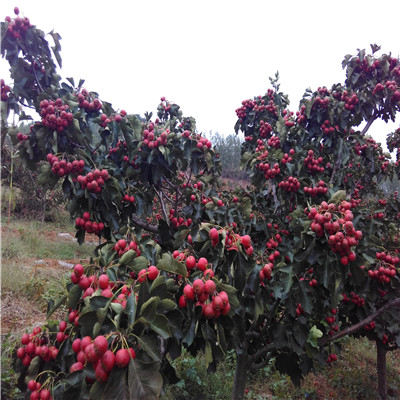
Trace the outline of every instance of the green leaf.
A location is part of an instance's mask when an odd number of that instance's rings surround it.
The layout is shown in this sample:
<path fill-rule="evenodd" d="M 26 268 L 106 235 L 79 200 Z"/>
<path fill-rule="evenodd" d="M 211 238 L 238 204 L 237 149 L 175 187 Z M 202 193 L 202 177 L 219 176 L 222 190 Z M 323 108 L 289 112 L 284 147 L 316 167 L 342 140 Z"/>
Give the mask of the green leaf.
<path fill-rule="evenodd" d="M 69 292 L 69 297 L 67 305 L 68 308 L 75 309 L 81 297 L 83 291 L 82 290 L 78 285 L 74 285 L 70 291 Z"/>
<path fill-rule="evenodd" d="M 143 350 L 144 351 L 145 351 L 147 355 L 155 361 L 161 361 L 161 355 L 159 350 L 157 346 L 156 340 L 153 336 L 149 336 L 145 335 L 147 336 L 138 336 L 137 338 L 140 345 Z"/>
<path fill-rule="evenodd" d="M 310 329 L 307 341 L 310 345 L 314 347 L 318 347 L 318 339 L 322 337 L 323 335 L 322 331 L 320 331 L 315 325 Z"/>
<path fill-rule="evenodd" d="M 157 264 L 157 268 L 162 271 L 166 271 L 167 272 L 176 274 L 185 277 L 187 276 L 187 271 L 186 266 L 182 263 L 173 258 L 170 254 L 166 253 L 165 252 L 162 256 L 161 260 L 159 260 Z"/>
<path fill-rule="evenodd" d="M 123 265 L 129 265 L 133 264 L 136 256 L 136 253 L 133 249 L 129 250 L 125 253 L 123 255 L 120 259 L 120 264 Z"/>
<path fill-rule="evenodd" d="M 154 400 L 159 398 L 163 382 L 163 379 L 160 373 L 160 362 L 145 362 L 138 359 L 134 359 L 130 361 L 128 375 L 128 382 L 130 395 L 130 399 L 141 400 Z"/>

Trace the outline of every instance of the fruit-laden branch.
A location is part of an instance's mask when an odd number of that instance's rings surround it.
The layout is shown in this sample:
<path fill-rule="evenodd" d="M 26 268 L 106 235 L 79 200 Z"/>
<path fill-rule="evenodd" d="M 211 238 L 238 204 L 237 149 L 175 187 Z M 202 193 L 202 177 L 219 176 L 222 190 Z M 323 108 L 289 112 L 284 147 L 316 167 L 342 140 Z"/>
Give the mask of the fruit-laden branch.
<path fill-rule="evenodd" d="M 343 337 L 354 333 L 358 330 L 362 328 L 370 323 L 377 317 L 390 308 L 395 307 L 400 307 L 400 298 L 398 298 L 386 304 L 371 314 L 366 318 L 358 323 L 333 335 L 329 337 L 325 337 L 318 340 L 318 345 L 323 346 L 331 342 L 339 339 Z"/>
<path fill-rule="evenodd" d="M 156 234 L 159 233 L 158 227 L 155 225 L 149 223 L 141 219 L 136 215 L 132 214 L 134 215 L 131 215 L 132 222 L 138 227 L 148 231 Z"/>

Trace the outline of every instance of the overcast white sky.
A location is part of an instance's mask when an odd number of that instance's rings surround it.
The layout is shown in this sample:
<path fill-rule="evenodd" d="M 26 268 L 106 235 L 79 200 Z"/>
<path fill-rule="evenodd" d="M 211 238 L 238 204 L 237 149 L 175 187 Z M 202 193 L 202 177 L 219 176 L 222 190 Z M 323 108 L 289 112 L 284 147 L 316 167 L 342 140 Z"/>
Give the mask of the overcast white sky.
<path fill-rule="evenodd" d="M 63 68 L 60 74 L 64 77 L 84 78 L 86 89 L 97 91 L 102 99 L 111 102 L 115 108 L 126 109 L 128 113 L 155 112 L 161 95 L 180 105 L 184 115 L 196 118 L 198 131 L 232 134 L 236 120 L 235 109 L 241 105 L 241 101 L 265 93 L 269 87 L 269 77 L 279 71 L 282 91 L 289 95 L 291 110 L 295 111 L 306 88 L 317 89 L 319 85 L 330 87 L 333 83 L 344 82 L 345 76 L 340 64 L 347 53 L 355 54 L 358 48 L 370 49 L 370 42 L 382 45 L 382 52 L 400 55 L 399 25 L 400 5 L 399 0 L 385 1 L 320 1 L 214 0 L 192 1 L 188 0 L 140 1 L 62 1 L 2 0 L 0 7 L 2 18 L 13 15 L 13 6 L 19 6 L 22 15 L 29 16 L 31 23 L 48 33 L 53 29 L 61 35 Z M 385 143 L 385 135 L 399 126 L 398 120 L 396 124 L 374 124 L 371 132 L 378 141 Z M 1 59 L 1 70 L 4 75 L 5 61 Z"/>

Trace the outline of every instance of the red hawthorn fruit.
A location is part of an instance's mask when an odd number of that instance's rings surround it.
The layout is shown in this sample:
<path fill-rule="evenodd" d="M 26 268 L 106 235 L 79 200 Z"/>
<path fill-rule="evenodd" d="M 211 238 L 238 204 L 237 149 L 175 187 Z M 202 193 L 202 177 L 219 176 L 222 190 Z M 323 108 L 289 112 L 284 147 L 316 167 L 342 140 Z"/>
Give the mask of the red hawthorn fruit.
<path fill-rule="evenodd" d="M 178 301 L 178 304 L 180 308 L 185 308 L 187 305 L 187 300 L 185 296 L 183 295 L 181 295 Z M 24 348 L 20 348 L 23 349 L 25 355 L 25 350 Z M 22 358 L 21 356 L 20 358 Z"/>
<path fill-rule="evenodd" d="M 109 372 L 114 368 L 115 362 L 115 355 L 111 350 L 107 350 L 102 356 L 101 359 L 101 363 L 105 371 Z"/>
<path fill-rule="evenodd" d="M 83 369 L 84 367 L 84 365 L 80 362 L 79 361 L 71 365 L 70 372 L 72 373 Z"/>
<path fill-rule="evenodd" d="M 29 342 L 26 346 L 25 350 L 27 355 L 34 356 L 35 354 L 36 347 L 35 344 L 33 342 Z"/>
<path fill-rule="evenodd" d="M 121 239 L 117 242 L 120 249 L 124 250 L 126 246 L 126 241 L 123 239 Z"/>
<path fill-rule="evenodd" d="M 152 281 L 156 279 L 159 274 L 159 271 L 157 267 L 153 265 L 151 266 L 149 266 L 147 270 L 147 275 L 148 279 Z"/>
<path fill-rule="evenodd" d="M 35 391 L 36 389 L 36 381 L 32 379 L 32 380 L 29 381 L 27 387 L 28 385 L 28 389 L 31 391 Z"/>
<path fill-rule="evenodd" d="M 186 266 L 188 270 L 192 270 L 196 265 L 196 260 L 194 256 L 188 256 L 186 260 Z"/>
<path fill-rule="evenodd" d="M 60 332 L 64 332 L 65 331 L 67 326 L 67 322 L 65 321 L 60 321 L 59 326 L 59 330 Z"/>
<path fill-rule="evenodd" d="M 109 374 L 108 373 L 103 367 L 101 363 L 98 363 L 95 370 L 95 376 L 98 382 L 106 382 L 108 379 Z"/>
<path fill-rule="evenodd" d="M 188 284 L 184 286 L 183 292 L 187 300 L 192 301 L 194 301 L 195 297 L 195 293 L 192 286 L 189 284 Z"/>
<path fill-rule="evenodd" d="M 33 391 L 35 392 L 32 392 L 30 396 L 30 400 L 39 400 L 40 398 L 40 393 L 37 391 Z"/>
<path fill-rule="evenodd" d="M 214 282 L 210 279 L 204 283 L 204 292 L 208 294 L 208 295 L 212 295 L 215 291 L 216 290 L 216 286 Z"/>
<path fill-rule="evenodd" d="M 245 235 L 241 237 L 241 242 L 242 244 L 246 249 L 250 247 L 251 243 L 251 239 L 249 235 Z"/>
<path fill-rule="evenodd" d="M 220 310 L 225 307 L 224 306 L 223 301 L 219 295 L 212 297 L 212 304 L 215 310 Z"/>
<path fill-rule="evenodd" d="M 30 364 L 32 359 L 31 356 L 30 357 L 27 353 L 22 360 L 22 364 L 26 367 L 28 367 Z"/>
<path fill-rule="evenodd" d="M 205 304 L 203 308 L 203 314 L 207 319 L 211 319 L 215 317 L 215 310 L 212 303 L 207 303 L 209 304 Z"/>
<path fill-rule="evenodd" d="M 22 335 L 21 340 L 21 342 L 24 346 L 25 345 L 29 343 L 29 335 L 26 333 Z"/>
<path fill-rule="evenodd" d="M 23 359 L 24 358 L 26 353 L 25 348 L 26 347 L 20 347 L 19 349 L 18 347 L 17 353 L 17 357 L 21 359 Z"/>
<path fill-rule="evenodd" d="M 79 286 L 82 290 L 86 290 L 89 287 L 90 283 L 88 277 L 86 275 L 82 275 L 79 280 Z"/>
<path fill-rule="evenodd" d="M 62 343 L 65 339 L 65 337 L 64 332 L 58 332 L 56 336 L 56 340 L 58 343 Z"/>
<path fill-rule="evenodd" d="M 198 260 L 197 264 L 197 268 L 201 271 L 205 271 L 208 265 L 208 260 L 206 258 L 202 257 Z"/>
<path fill-rule="evenodd" d="M 51 396 L 51 392 L 47 389 L 41 389 L 40 394 L 40 400 L 49 400 Z"/>
<path fill-rule="evenodd" d="M 113 293 L 111 289 L 108 288 L 103 290 L 102 289 L 101 296 L 109 298 L 113 297 Z"/>
<path fill-rule="evenodd" d="M 99 357 L 95 350 L 94 343 L 90 343 L 84 350 L 86 358 L 90 363 L 94 363 L 98 361 Z"/>
<path fill-rule="evenodd" d="M 141 282 L 145 281 L 147 278 L 147 271 L 146 269 L 142 269 L 142 271 L 141 269 L 138 275 L 138 281 Z"/>
<path fill-rule="evenodd" d="M 84 271 L 84 267 L 80 264 L 76 264 L 73 270 L 75 275 L 78 277 L 81 277 L 83 275 Z"/>
<path fill-rule="evenodd" d="M 200 279 L 196 279 L 193 283 L 193 289 L 195 293 L 196 294 L 198 295 L 202 293 L 204 289 L 204 282 Z"/>
<path fill-rule="evenodd" d="M 103 274 L 99 276 L 98 280 L 98 284 L 99 288 L 103 290 L 108 288 L 109 284 L 109 277 L 105 274 Z"/>
<path fill-rule="evenodd" d="M 129 362 L 131 357 L 129 351 L 126 349 L 121 349 L 117 351 L 115 358 L 115 365 L 120 368 L 123 368 L 127 366 Z"/>
<path fill-rule="evenodd" d="M 214 278 L 214 271 L 211 269 L 207 269 L 203 271 L 205 272 L 204 273 L 203 275 L 206 280 L 211 279 L 213 276 Z"/>
<path fill-rule="evenodd" d="M 136 353 L 134 349 L 133 348 L 129 348 L 129 352 L 132 359 L 135 359 L 136 357 Z"/>
<path fill-rule="evenodd" d="M 228 294 L 224 291 L 222 291 L 218 294 L 221 299 L 222 299 L 223 305 L 225 307 L 226 307 L 228 303 L 229 305 L 229 299 Z"/>
<path fill-rule="evenodd" d="M 107 350 L 108 348 L 108 344 L 107 339 L 102 335 L 100 335 L 96 337 L 93 342 L 95 351 L 98 356 L 102 356 Z"/>
<path fill-rule="evenodd" d="M 81 350 L 84 351 L 85 351 L 86 347 L 92 343 L 93 341 L 91 337 L 90 336 L 86 336 L 82 339 L 81 340 Z"/>
<path fill-rule="evenodd" d="M 212 228 L 209 232 L 209 237 L 213 242 L 217 241 L 219 236 L 218 232 L 216 228 Z"/>
<path fill-rule="evenodd" d="M 225 305 L 224 306 L 221 310 L 220 309 L 222 315 L 227 315 L 229 312 L 231 307 L 229 302 Z"/>

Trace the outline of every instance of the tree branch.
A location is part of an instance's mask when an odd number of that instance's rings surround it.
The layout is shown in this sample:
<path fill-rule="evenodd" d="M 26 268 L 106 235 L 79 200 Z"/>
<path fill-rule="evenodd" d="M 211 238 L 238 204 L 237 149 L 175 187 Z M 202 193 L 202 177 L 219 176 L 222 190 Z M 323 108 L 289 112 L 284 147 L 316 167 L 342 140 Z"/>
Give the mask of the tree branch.
<path fill-rule="evenodd" d="M 160 202 L 162 213 L 165 221 L 168 223 L 169 218 L 168 217 L 164 202 L 159 192 L 155 189 L 155 192 Z M 159 191 L 162 193 L 162 190 Z"/>
<path fill-rule="evenodd" d="M 361 135 L 365 135 L 371 126 L 373 122 L 377 119 L 377 115 L 375 113 L 368 121 L 366 125 L 363 129 L 361 133 Z"/>
<path fill-rule="evenodd" d="M 148 223 L 148 222 L 141 219 L 136 215 L 132 214 L 134 215 L 131 215 L 132 222 L 138 227 L 153 233 L 159 233 L 158 227 L 155 225 Z"/>
<path fill-rule="evenodd" d="M 388 309 L 392 307 L 400 307 L 400 298 L 391 301 L 387 303 L 383 306 L 371 314 L 366 318 L 358 323 L 335 334 L 329 337 L 325 337 L 318 340 L 318 345 L 323 346 L 329 343 L 339 339 L 343 337 L 354 333 L 368 324 Z"/>

